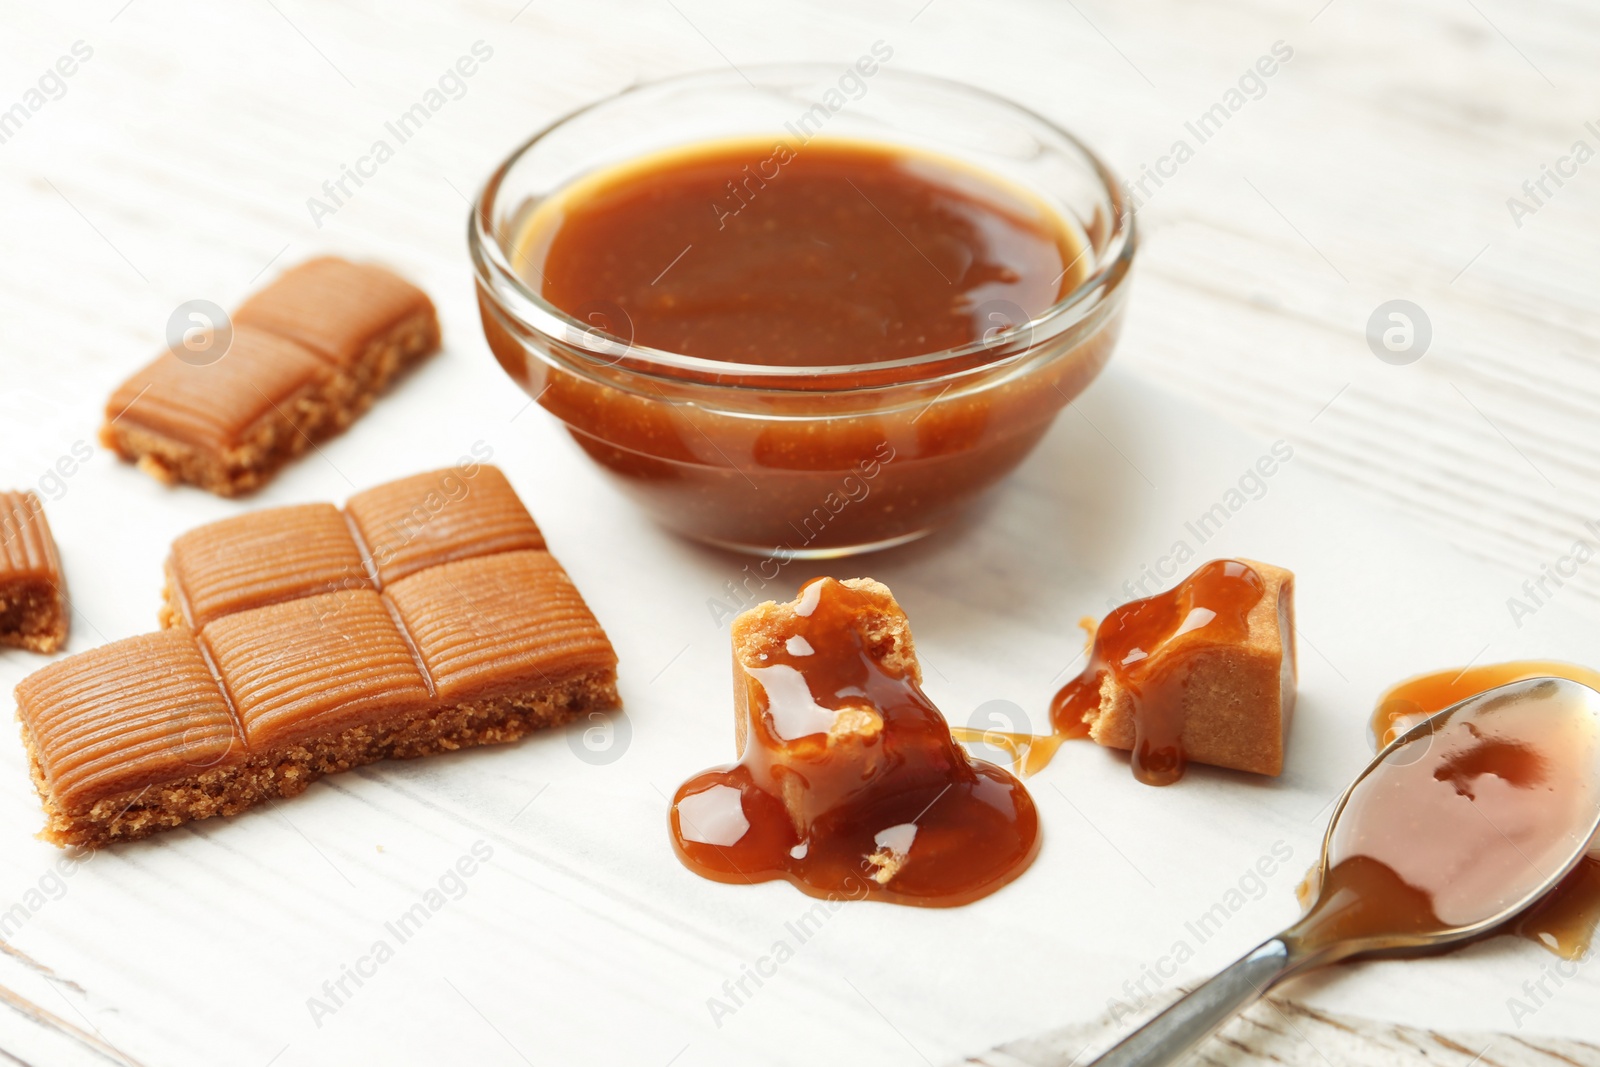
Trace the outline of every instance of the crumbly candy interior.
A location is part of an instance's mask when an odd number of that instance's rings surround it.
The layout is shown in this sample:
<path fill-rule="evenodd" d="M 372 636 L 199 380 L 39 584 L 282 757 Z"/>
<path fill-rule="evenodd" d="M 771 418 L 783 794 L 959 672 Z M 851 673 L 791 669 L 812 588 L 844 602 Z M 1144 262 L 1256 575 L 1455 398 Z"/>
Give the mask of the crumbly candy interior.
<path fill-rule="evenodd" d="M 0 646 L 17 647 L 41 653 L 54 653 L 66 642 L 70 619 L 70 610 L 58 554 L 38 496 L 31 491 L 0 493 Z"/>

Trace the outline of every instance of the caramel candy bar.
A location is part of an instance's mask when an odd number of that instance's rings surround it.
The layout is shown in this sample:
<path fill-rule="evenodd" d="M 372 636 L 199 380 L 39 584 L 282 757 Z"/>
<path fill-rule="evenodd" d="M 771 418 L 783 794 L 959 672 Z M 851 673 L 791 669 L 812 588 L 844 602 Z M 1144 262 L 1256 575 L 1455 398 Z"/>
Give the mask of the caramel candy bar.
<path fill-rule="evenodd" d="M 448 701 L 490 701 L 513 695 L 526 686 L 529 677 L 569 678 L 591 672 L 598 650 L 598 631 L 589 610 L 566 574 L 546 551 L 522 551 L 456 561 L 410 575 L 388 589 L 388 595 L 415 646 L 440 699 Z"/>
<path fill-rule="evenodd" d="M 370 265 L 359 265 L 334 257 L 318 257 L 285 272 L 271 286 L 249 298 L 233 317 L 236 325 L 260 329 L 294 341 L 324 358 L 335 368 L 346 389 L 367 394 L 352 418 L 371 403 L 371 393 L 381 390 L 396 373 L 419 356 L 432 352 L 439 345 L 439 329 L 433 305 L 421 290 L 385 269 Z"/>
<path fill-rule="evenodd" d="M 57 551 L 38 496 L 31 491 L 0 493 L 0 646 L 13 646 L 43 653 L 54 653 L 66 641 L 71 613 Z"/>
<path fill-rule="evenodd" d="M 348 427 L 401 370 L 437 349 L 440 331 L 432 304 L 421 290 L 382 268 L 329 257 L 316 259 L 290 270 L 243 305 L 234 317 L 231 345 L 211 362 L 187 361 L 169 349 L 118 387 L 107 405 L 101 443 L 167 484 L 187 482 L 222 496 L 236 496 L 264 485 L 278 468 L 322 438 Z"/>
<path fill-rule="evenodd" d="M 1281 774 L 1287 732 L 1296 694 L 1296 666 L 1293 637 L 1293 573 L 1282 568 L 1249 560 L 1218 560 L 1205 564 L 1171 591 L 1119 607 L 1107 616 L 1096 631 L 1089 668 L 1059 693 L 1052 711 L 1058 730 L 1086 732 L 1098 744 L 1131 751 L 1135 775 L 1148 784 L 1163 785 L 1178 779 L 1189 761 L 1269 775 Z"/>
<path fill-rule="evenodd" d="M 139 838 L 195 819 L 234 814 L 267 799 L 297 795 L 318 777 L 381 759 L 413 757 L 506 740 L 618 704 L 614 649 L 568 576 L 544 548 L 536 526 L 505 478 L 494 468 L 470 465 L 408 478 L 358 495 L 345 513 L 324 504 L 264 510 L 201 527 L 178 538 L 170 560 L 163 632 L 121 641 L 45 667 L 17 686 L 18 713 L 48 820 L 43 836 L 55 843 L 93 846 Z M 390 551 L 380 558 L 361 531 L 385 531 Z M 403 577 L 384 570 L 384 559 L 404 559 Z"/>

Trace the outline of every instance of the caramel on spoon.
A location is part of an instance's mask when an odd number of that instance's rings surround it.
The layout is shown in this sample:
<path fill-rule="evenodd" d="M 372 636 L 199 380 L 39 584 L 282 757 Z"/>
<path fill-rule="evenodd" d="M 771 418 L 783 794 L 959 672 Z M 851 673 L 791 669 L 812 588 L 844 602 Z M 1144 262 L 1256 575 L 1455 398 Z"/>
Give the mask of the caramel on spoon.
<path fill-rule="evenodd" d="M 1583 858 L 1600 827 L 1600 692 L 1577 682 L 1547 676 L 1506 684 L 1461 701 L 1415 725 L 1385 747 L 1340 798 L 1325 836 L 1312 904 L 1303 918 L 1192 991 L 1095 1061 L 1096 1067 L 1150 1067 L 1177 1062 L 1238 1013 L 1284 979 L 1327 964 L 1372 954 L 1421 952 L 1493 933 L 1549 891 Z"/>

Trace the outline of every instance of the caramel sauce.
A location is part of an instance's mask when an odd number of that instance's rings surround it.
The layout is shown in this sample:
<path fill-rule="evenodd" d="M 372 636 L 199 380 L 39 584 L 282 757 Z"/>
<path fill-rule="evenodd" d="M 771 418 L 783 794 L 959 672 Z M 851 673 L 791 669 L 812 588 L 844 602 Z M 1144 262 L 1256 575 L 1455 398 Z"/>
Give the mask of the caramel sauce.
<path fill-rule="evenodd" d="M 1023 777 L 1030 777 L 1047 766 L 1065 741 L 1087 737 L 1087 724 L 1082 733 L 1073 735 L 1057 730 L 1049 734 L 1039 735 L 964 726 L 951 726 L 952 737 L 965 744 L 985 744 L 1001 750 L 1010 760 L 1013 773 Z M 1084 655 L 1091 655 L 1098 622 L 1091 616 L 1082 616 L 1078 622 L 1085 634 Z"/>
<path fill-rule="evenodd" d="M 1490 688 L 1536 677 L 1555 676 L 1600 688 L 1600 673 L 1585 667 L 1550 661 L 1518 661 L 1440 671 L 1412 678 L 1389 689 L 1379 699 L 1369 726 L 1375 743 L 1380 749 L 1422 719 Z M 1553 795 L 1559 787 L 1558 769 L 1564 765 L 1559 727 L 1536 724 L 1526 735 L 1449 752 L 1434 768 L 1435 777 L 1472 802 L 1477 800 L 1478 784 L 1491 775 L 1494 789 L 1524 790 L 1523 796 Z M 1532 940 L 1565 959 L 1574 960 L 1586 957 L 1600 921 L 1600 850 L 1592 851 L 1555 888 L 1504 931 Z"/>
<path fill-rule="evenodd" d="M 759 668 L 741 667 L 750 687 L 749 722 L 739 763 L 701 773 L 678 788 L 670 818 L 675 850 L 691 871 L 721 882 L 748 883 L 783 878 L 812 896 L 875 899 L 922 906 L 957 906 L 989 894 L 1027 869 L 1039 847 L 1037 810 L 1023 785 L 1002 768 L 969 758 L 952 740 L 946 721 L 913 679 L 888 668 L 858 622 L 876 607 L 864 593 L 824 577 L 805 585 L 793 636 Z"/>
<path fill-rule="evenodd" d="M 817 557 L 902 543 L 953 517 L 1018 465 L 1108 360 L 1121 324 L 1123 268 L 1108 282 L 1103 303 L 1078 326 L 1037 330 L 1031 324 L 1100 269 L 1087 232 L 1032 193 L 954 159 L 883 145 L 816 137 L 800 146 L 743 140 L 692 145 L 596 171 L 523 208 L 507 241 L 510 264 L 542 298 L 580 323 L 585 342 L 531 336 L 480 290 L 480 308 L 489 345 L 506 371 L 565 425 L 576 443 L 664 527 L 733 549 Z M 644 347 L 674 354 L 665 362 Z"/>
<path fill-rule="evenodd" d="M 1558 886 L 1527 911 L 1511 928 L 1512 933 L 1535 942 L 1564 959 L 1576 961 L 1588 958 L 1600 920 L 1600 856 L 1592 850 Z"/>
<path fill-rule="evenodd" d="M 1313 906 L 1301 923 L 1305 940 L 1313 944 L 1329 944 L 1337 941 L 1401 935 L 1426 935 L 1447 925 L 1434 913 L 1432 893 L 1409 884 L 1389 865 L 1373 857 L 1358 853 L 1338 862 L 1322 880 L 1320 895 L 1314 873 L 1308 880 L 1304 894 Z"/>
<path fill-rule="evenodd" d="M 1536 677 L 1549 676 L 1569 679 L 1600 690 L 1600 672 L 1584 667 L 1553 661 L 1527 660 L 1443 670 L 1414 677 L 1392 687 L 1380 696 L 1370 722 L 1371 735 L 1378 750 L 1421 720 L 1454 704 L 1494 687 Z"/>
<path fill-rule="evenodd" d="M 954 160 L 880 144 L 818 138 L 802 146 L 770 141 L 715 142 L 653 156 L 579 182 L 535 213 L 518 259 L 547 301 L 575 316 L 595 307 L 617 308 L 629 319 L 631 343 L 720 361 L 801 367 L 890 361 L 956 347 L 982 338 L 997 324 L 988 314 L 999 301 L 1036 316 L 1074 288 L 1081 249 L 1057 216 L 1029 195 Z"/>
<path fill-rule="evenodd" d="M 1058 734 L 1036 735 L 963 726 L 951 726 L 951 734 L 956 741 L 966 744 L 986 744 L 1002 750 L 1010 761 L 1012 772 L 1022 777 L 1030 777 L 1049 764 L 1060 747 L 1068 738 Z"/>
<path fill-rule="evenodd" d="M 1182 699 L 1195 649 L 1243 640 L 1248 635 L 1248 615 L 1264 594 L 1263 580 L 1254 569 L 1238 561 L 1218 560 L 1205 564 L 1172 590 L 1113 609 L 1097 627 L 1086 668 L 1056 694 L 1050 710 L 1055 735 L 1064 739 L 1088 737 L 1090 720 L 1100 711 L 1102 682 L 1109 673 L 1133 699 L 1136 737 L 1131 761 L 1136 778 L 1147 785 L 1167 785 L 1182 777 L 1187 763 L 1181 740 L 1184 724 Z"/>

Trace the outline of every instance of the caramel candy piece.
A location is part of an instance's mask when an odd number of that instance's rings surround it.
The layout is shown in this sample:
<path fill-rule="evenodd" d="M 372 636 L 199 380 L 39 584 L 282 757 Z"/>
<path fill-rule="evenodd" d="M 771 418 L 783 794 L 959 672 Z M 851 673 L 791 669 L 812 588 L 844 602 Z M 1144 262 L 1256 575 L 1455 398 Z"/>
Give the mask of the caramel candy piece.
<path fill-rule="evenodd" d="M 675 849 L 689 869 L 717 881 L 752 882 L 782 877 L 812 895 L 864 897 L 924 906 L 952 906 L 980 898 L 1012 880 L 1031 863 L 1038 846 L 1037 812 L 1023 785 L 1002 768 L 971 760 L 953 740 L 947 722 L 920 689 L 920 672 L 906 616 L 885 586 L 872 580 L 821 578 L 807 584 L 793 603 L 762 603 L 733 622 L 737 764 L 698 774 L 679 788 L 670 817 Z"/>
<path fill-rule="evenodd" d="M 1100 744 L 1132 752 L 1135 775 L 1148 784 L 1165 785 L 1181 777 L 1189 761 L 1269 775 L 1281 774 L 1286 736 L 1297 688 L 1293 632 L 1293 574 L 1282 568 L 1247 560 L 1218 560 L 1205 564 L 1171 591 L 1119 607 L 1107 616 L 1096 632 L 1089 667 L 1058 694 L 1051 713 L 1058 731 L 1087 735 Z"/>
<path fill-rule="evenodd" d="M 859 767 L 863 776 L 875 773 L 886 752 L 877 742 L 883 731 L 883 717 L 864 692 L 857 698 L 846 698 L 836 707 L 823 708 L 813 699 L 804 668 L 774 662 L 789 655 L 789 644 L 805 619 L 813 615 L 827 584 L 820 580 L 807 586 L 797 601 L 785 604 L 765 602 L 735 617 L 731 629 L 735 659 L 734 714 L 736 751 L 746 753 L 752 721 L 766 718 L 778 760 L 800 768 L 807 762 L 827 760 Z M 855 593 L 858 606 L 850 624 L 883 673 L 920 687 L 922 676 L 907 618 L 887 587 L 873 579 L 848 579 L 836 584 Z M 804 836 L 810 826 L 806 794 L 822 781 L 805 772 L 777 775 L 780 795 L 798 834 Z M 802 636 L 796 650 L 812 646 Z"/>
<path fill-rule="evenodd" d="M 423 292 L 384 269 L 323 257 L 291 270 L 245 304 L 234 317 L 231 343 L 219 357 L 187 360 L 168 350 L 122 384 L 108 403 L 100 436 L 104 445 L 166 484 L 190 483 L 222 496 L 234 496 L 259 488 L 286 462 L 355 420 L 399 371 L 437 349 L 440 335 L 432 304 Z"/>
<path fill-rule="evenodd" d="M 0 493 L 0 646 L 13 646 L 47 654 L 57 651 L 66 640 L 71 614 L 58 554 L 39 498 L 31 491 Z"/>
<path fill-rule="evenodd" d="M 327 504 L 263 510 L 199 528 L 179 538 L 170 563 L 166 631 L 69 658 L 27 679 L 17 690 L 25 743 L 37 757 L 36 783 L 50 818 L 43 836 L 58 844 L 96 845 L 137 838 L 194 819 L 233 814 L 269 799 L 297 795 L 319 777 L 385 758 L 407 758 L 517 739 L 530 731 L 617 706 L 616 656 L 604 633 L 561 567 L 543 549 L 506 551 L 539 535 L 500 471 L 471 463 L 361 493 L 376 529 L 429 484 L 461 484 L 467 488 L 447 504 L 460 514 L 436 515 L 393 555 L 413 571 L 380 593 L 345 515 Z"/>
<path fill-rule="evenodd" d="M 399 716 L 428 704 L 431 694 L 409 646 L 379 594 L 368 590 L 353 590 L 308 597 L 223 617 L 207 628 L 201 640 L 210 653 L 242 725 L 245 738 L 252 751 L 272 749 L 333 733 L 380 718 Z"/>
<path fill-rule="evenodd" d="M 236 325 L 257 327 L 293 340 L 324 356 L 336 367 L 353 375 L 368 389 L 380 391 L 397 371 L 418 356 L 436 348 L 440 340 L 434 306 L 422 291 L 386 269 L 332 257 L 318 257 L 284 272 L 275 282 L 246 301 L 233 317 Z"/>
<path fill-rule="evenodd" d="M 563 568 L 545 551 L 521 551 L 464 560 L 426 569 L 395 584 L 386 591 L 413 639 L 442 701 L 481 701 L 526 690 L 531 679 L 595 679 L 591 700 L 614 700 L 615 651 Z"/>
<path fill-rule="evenodd" d="M 328 504 L 309 504 L 260 511 L 213 523 L 182 534 L 174 543 L 168 566 L 168 581 L 161 623 L 200 629 L 221 616 L 297 598 L 343 589 L 375 589 L 359 548 L 341 511 Z"/>
<path fill-rule="evenodd" d="M 229 497 L 255 488 L 267 480 L 276 467 L 306 447 L 305 435 L 316 436 L 333 415 L 324 395 L 329 374 L 323 361 L 295 342 L 258 330 L 242 327 L 235 330 L 230 348 L 220 360 L 204 364 L 187 363 L 168 350 L 119 386 L 106 406 L 102 443 L 167 485 L 185 481 Z"/>
<path fill-rule="evenodd" d="M 493 467 L 479 467 L 470 479 L 454 468 L 421 474 L 356 494 L 346 503 L 346 511 L 363 540 L 381 582 L 387 586 L 426 567 L 474 556 L 545 548 L 541 532 L 502 473 Z"/>
<path fill-rule="evenodd" d="M 26 678 L 16 689 L 18 712 L 32 759 L 33 773 L 47 812 L 46 835 L 58 843 L 91 844 L 102 828 L 124 816 L 141 799 L 163 784 L 190 779 L 195 787 L 173 801 L 180 806 L 205 805 L 204 788 L 241 749 L 232 713 L 200 652 L 186 633 L 178 631 L 139 636 L 110 644 L 45 667 Z M 159 813 L 145 809 L 123 823 L 123 833 L 134 837 L 158 828 Z M 167 826 L 184 820 L 172 817 Z"/>

